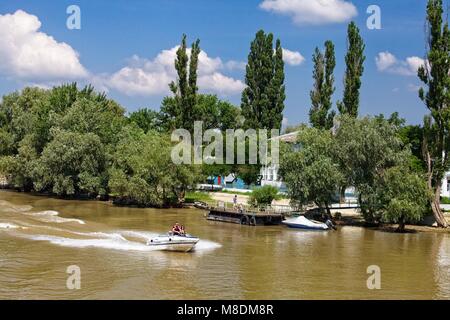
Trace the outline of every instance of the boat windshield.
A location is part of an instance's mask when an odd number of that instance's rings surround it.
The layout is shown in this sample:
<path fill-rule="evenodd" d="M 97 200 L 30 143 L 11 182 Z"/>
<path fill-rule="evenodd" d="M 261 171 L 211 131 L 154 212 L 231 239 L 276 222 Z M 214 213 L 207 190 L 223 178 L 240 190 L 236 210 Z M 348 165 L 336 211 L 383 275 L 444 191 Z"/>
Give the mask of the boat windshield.
<path fill-rule="evenodd" d="M 173 232 L 169 232 L 167 233 L 159 236 L 175 236 L 186 237 L 190 235 L 184 234 L 185 235 L 181 234 L 174 234 Z"/>

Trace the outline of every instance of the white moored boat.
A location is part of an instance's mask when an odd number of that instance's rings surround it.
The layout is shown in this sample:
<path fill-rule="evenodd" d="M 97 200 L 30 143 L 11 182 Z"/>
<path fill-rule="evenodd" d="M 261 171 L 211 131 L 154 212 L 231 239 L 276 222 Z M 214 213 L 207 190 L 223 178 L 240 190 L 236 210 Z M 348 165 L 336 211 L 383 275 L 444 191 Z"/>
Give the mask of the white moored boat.
<path fill-rule="evenodd" d="M 311 220 L 310 220 L 303 216 L 299 216 L 299 217 L 288 219 L 282 222 L 284 224 L 291 228 L 295 228 L 309 230 L 329 230 L 331 226 L 329 223 L 324 223 Z"/>
<path fill-rule="evenodd" d="M 157 248 L 158 250 L 171 251 L 183 252 L 187 252 L 191 251 L 198 242 L 199 238 L 187 234 L 185 235 L 175 235 L 170 232 L 168 234 L 160 235 L 154 238 L 150 239 L 147 243 L 147 245 Z"/>

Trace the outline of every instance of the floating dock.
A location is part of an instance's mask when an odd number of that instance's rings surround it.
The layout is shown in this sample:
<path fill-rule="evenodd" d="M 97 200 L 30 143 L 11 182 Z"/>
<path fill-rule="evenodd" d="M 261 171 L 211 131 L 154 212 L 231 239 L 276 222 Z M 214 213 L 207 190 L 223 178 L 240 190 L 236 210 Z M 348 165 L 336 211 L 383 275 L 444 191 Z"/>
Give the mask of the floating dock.
<path fill-rule="evenodd" d="M 216 221 L 232 223 L 244 225 L 254 226 L 275 225 L 279 225 L 284 219 L 284 214 L 268 211 L 251 211 L 235 209 L 219 208 L 209 208 L 209 211 L 207 215 L 207 219 L 212 221 Z"/>

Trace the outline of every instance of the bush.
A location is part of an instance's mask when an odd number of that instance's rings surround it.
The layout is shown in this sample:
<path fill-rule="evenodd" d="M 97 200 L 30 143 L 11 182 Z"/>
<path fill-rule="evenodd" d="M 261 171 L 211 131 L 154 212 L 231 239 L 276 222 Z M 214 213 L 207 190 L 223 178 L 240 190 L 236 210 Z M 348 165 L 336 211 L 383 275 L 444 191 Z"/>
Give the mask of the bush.
<path fill-rule="evenodd" d="M 293 204 L 298 205 L 307 205 L 313 203 L 317 205 L 321 211 L 330 207 L 337 190 L 344 184 L 345 180 L 340 168 L 332 152 L 333 150 L 335 141 L 331 133 L 327 131 L 322 131 L 315 128 L 304 128 L 299 132 L 298 137 L 297 144 L 302 147 L 298 148 L 285 146 L 281 153 L 280 164 L 280 174 L 288 189 L 288 193 Z"/>
<path fill-rule="evenodd" d="M 450 204 L 450 198 L 446 197 L 441 197 L 441 204 Z"/>
<path fill-rule="evenodd" d="M 394 167 L 387 170 L 378 185 L 376 193 L 378 198 L 382 221 L 388 223 L 399 223 L 398 231 L 403 232 L 405 228 L 405 223 L 412 223 L 420 221 L 426 212 L 428 202 L 431 195 L 428 192 L 426 182 L 419 175 L 414 172 L 409 171 L 409 168 L 399 167 Z"/>
<path fill-rule="evenodd" d="M 276 200 L 280 198 L 279 194 L 278 196 L 278 190 L 276 187 L 267 185 L 257 189 L 254 189 L 250 196 L 249 203 L 250 205 L 255 206 L 259 205 L 260 206 L 269 205 L 271 204 L 273 200 Z"/>

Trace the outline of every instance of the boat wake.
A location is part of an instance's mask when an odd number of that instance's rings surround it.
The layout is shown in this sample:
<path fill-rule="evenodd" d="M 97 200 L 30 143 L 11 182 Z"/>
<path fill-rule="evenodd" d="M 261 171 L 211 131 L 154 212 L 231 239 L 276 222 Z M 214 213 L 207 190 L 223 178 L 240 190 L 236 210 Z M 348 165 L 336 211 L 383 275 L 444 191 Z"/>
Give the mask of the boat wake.
<path fill-rule="evenodd" d="M 15 224 L 9 223 L 0 223 L 0 229 L 16 229 L 21 228 L 21 227 Z"/>
<path fill-rule="evenodd" d="M 39 219 L 44 222 L 64 223 L 71 222 L 75 222 L 79 224 L 84 224 L 86 223 L 82 220 L 78 219 L 72 219 L 59 217 L 59 212 L 50 210 L 46 211 L 36 212 L 27 213 L 29 212 L 24 212 L 24 214 L 31 215 L 38 218 Z"/>
<path fill-rule="evenodd" d="M 110 230 L 107 226 L 96 223 L 91 223 L 78 219 L 60 217 L 59 212 L 50 210 L 34 212 L 32 206 L 16 206 L 6 201 L 1 200 L 0 203 L 0 232 L 6 232 L 10 235 L 35 241 L 44 241 L 59 246 L 73 248 L 94 248 L 132 252 L 147 252 L 158 251 L 160 249 L 146 245 L 148 241 L 158 235 L 158 233 L 145 231 L 129 230 Z M 195 248 L 194 252 L 204 252 L 222 247 L 220 244 L 206 240 L 200 240 Z"/>
<path fill-rule="evenodd" d="M 87 239 L 80 239 L 64 237 L 44 235 L 37 235 L 29 237 L 30 239 L 38 241 L 46 241 L 56 245 L 67 247 L 78 248 L 90 248 L 88 247 L 107 249 L 127 251 L 152 251 L 154 249 L 142 243 L 131 241 L 124 238 L 119 234 L 110 234 L 103 237 Z M 87 233 L 86 236 L 90 236 Z"/>

